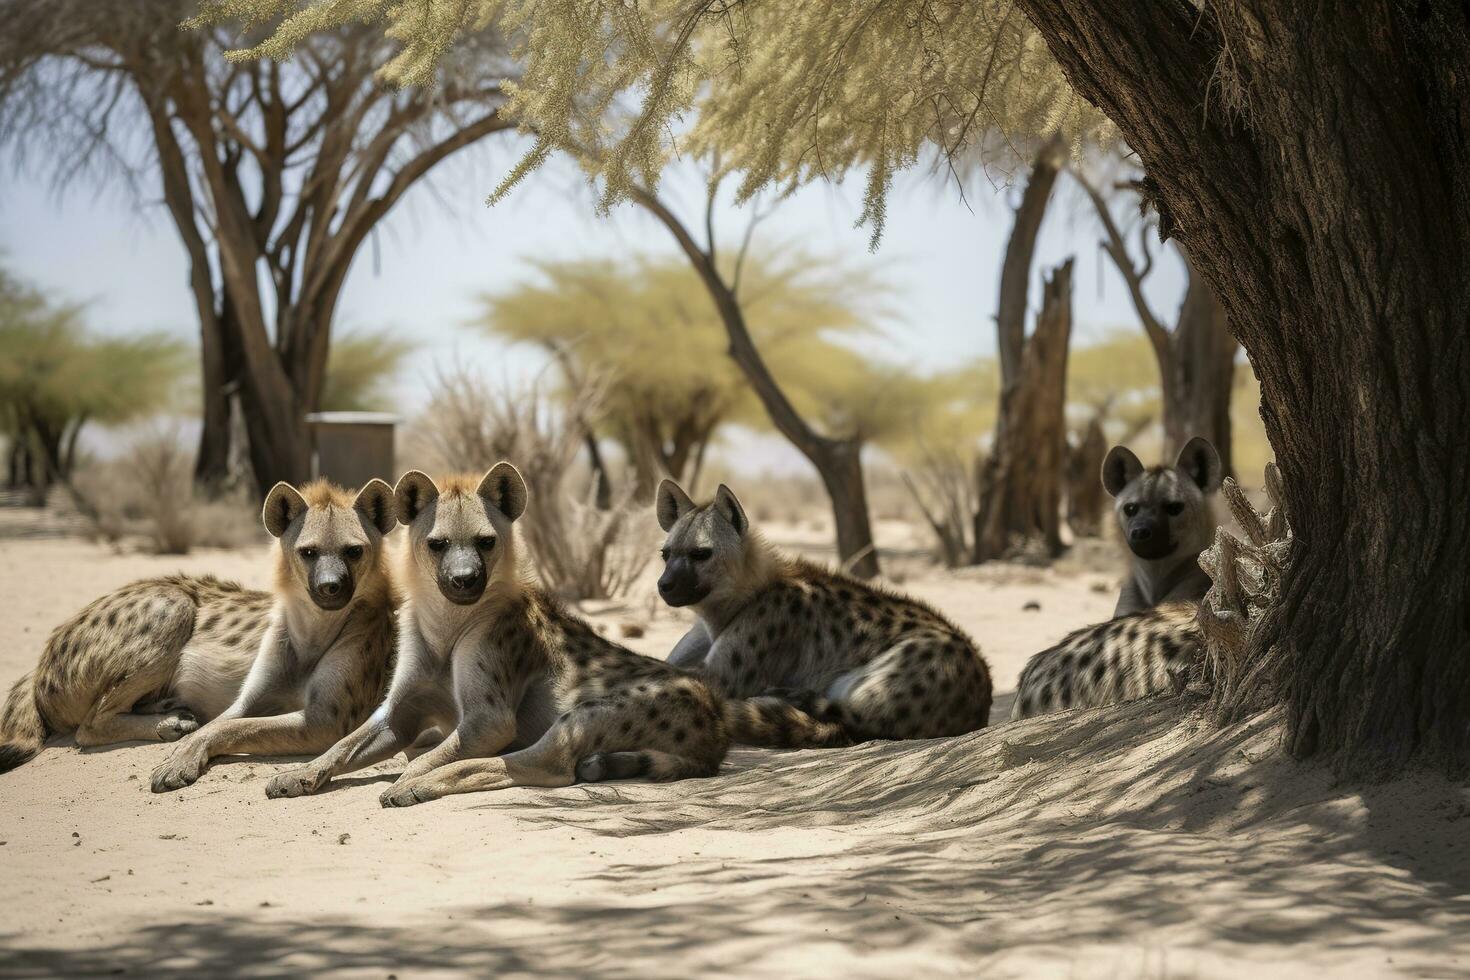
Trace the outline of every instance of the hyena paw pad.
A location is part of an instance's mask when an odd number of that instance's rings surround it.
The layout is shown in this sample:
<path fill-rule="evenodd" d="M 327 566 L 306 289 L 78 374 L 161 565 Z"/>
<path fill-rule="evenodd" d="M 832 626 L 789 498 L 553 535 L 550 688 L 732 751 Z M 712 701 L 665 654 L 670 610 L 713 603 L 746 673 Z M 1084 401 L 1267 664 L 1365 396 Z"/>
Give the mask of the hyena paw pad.
<path fill-rule="evenodd" d="M 156 731 L 161 741 L 168 742 L 176 741 L 197 730 L 200 726 L 194 716 L 187 712 L 180 712 L 160 720 L 156 726 Z"/>
<path fill-rule="evenodd" d="M 192 784 L 198 779 L 202 772 L 202 766 L 192 758 L 183 760 L 171 760 L 156 768 L 152 774 L 151 787 L 153 792 L 158 793 L 173 791 Z"/>
<path fill-rule="evenodd" d="M 318 790 L 324 780 L 322 774 L 311 770 L 301 769 L 278 774 L 269 780 L 266 787 L 266 796 L 273 799 L 280 798 L 293 798 L 313 794 Z"/>

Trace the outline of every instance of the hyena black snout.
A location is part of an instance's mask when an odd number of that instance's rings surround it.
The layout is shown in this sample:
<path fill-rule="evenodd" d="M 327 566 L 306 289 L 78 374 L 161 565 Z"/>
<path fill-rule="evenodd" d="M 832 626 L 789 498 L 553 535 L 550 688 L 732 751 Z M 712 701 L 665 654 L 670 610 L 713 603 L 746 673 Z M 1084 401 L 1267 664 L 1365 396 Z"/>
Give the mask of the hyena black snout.
<path fill-rule="evenodd" d="M 480 598 L 486 586 L 487 576 L 485 564 L 478 550 L 470 545 L 458 545 L 447 548 L 439 562 L 438 583 L 442 593 L 456 604 L 471 604 Z"/>
<path fill-rule="evenodd" d="M 313 600 L 319 607 L 330 610 L 340 609 L 352 598 L 354 585 L 351 571 L 342 556 L 328 554 L 319 556 L 313 564 L 309 577 L 310 591 Z"/>
<path fill-rule="evenodd" d="M 1153 514 L 1144 514 L 1129 520 L 1127 527 L 1127 539 L 1129 547 L 1139 558 L 1154 559 L 1165 557 L 1171 553 L 1174 547 L 1167 520 Z"/>
<path fill-rule="evenodd" d="M 677 557 L 669 560 L 663 573 L 658 581 L 658 588 L 660 595 L 668 605 L 675 607 L 685 606 L 698 602 L 707 596 L 710 590 L 702 584 L 697 570 L 690 559 Z"/>

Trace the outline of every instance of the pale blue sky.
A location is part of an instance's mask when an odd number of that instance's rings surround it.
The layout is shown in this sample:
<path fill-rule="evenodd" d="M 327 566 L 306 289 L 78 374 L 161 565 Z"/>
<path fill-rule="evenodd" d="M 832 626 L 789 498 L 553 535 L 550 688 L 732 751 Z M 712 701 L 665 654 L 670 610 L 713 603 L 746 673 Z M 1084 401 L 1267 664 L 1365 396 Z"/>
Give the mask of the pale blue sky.
<path fill-rule="evenodd" d="M 518 377 L 539 369 L 537 355 L 504 349 L 463 326 L 474 313 L 476 293 L 505 288 L 527 274 L 526 260 L 676 251 L 665 229 L 631 205 L 600 219 L 578 170 L 558 161 L 528 179 L 501 205 L 486 207 L 485 195 L 517 157 L 520 145 L 504 140 L 465 152 L 441 168 L 431 186 L 415 188 L 379 228 L 377 268 L 371 243 L 360 252 L 344 291 L 337 329 L 382 325 L 412 338 L 420 345 L 395 386 L 401 412 L 410 413 L 423 402 L 423 388 L 435 364 L 458 358 L 480 366 L 494 377 Z M 871 253 L 868 229 L 853 227 L 860 208 L 861 181 L 808 187 L 785 202 L 759 227 L 758 242 L 791 242 L 872 270 L 892 285 L 896 313 L 880 355 L 925 368 L 944 367 L 994 350 L 993 322 L 999 269 L 1016 191 L 980 177 L 967 188 L 968 207 L 953 183 L 914 172 L 897 181 L 880 249 Z M 106 330 L 164 329 L 189 338 L 194 332 L 183 251 L 163 207 L 87 185 L 57 195 L 43 176 L 20 174 L 0 160 L 0 249 L 16 274 L 71 298 L 89 302 L 89 322 Z M 1137 326 L 1121 280 L 1097 248 L 1098 228 L 1081 194 L 1064 177 L 1042 233 L 1037 270 L 1075 252 L 1075 343 L 1084 343 L 1117 326 Z M 1158 312 L 1172 320 L 1183 287 L 1180 265 L 1170 258 L 1155 272 L 1150 288 Z M 697 173 L 676 165 L 666 178 L 665 191 L 686 218 L 696 215 L 701 185 Z M 750 212 L 726 206 L 717 213 L 717 229 L 726 241 L 738 238 Z"/>

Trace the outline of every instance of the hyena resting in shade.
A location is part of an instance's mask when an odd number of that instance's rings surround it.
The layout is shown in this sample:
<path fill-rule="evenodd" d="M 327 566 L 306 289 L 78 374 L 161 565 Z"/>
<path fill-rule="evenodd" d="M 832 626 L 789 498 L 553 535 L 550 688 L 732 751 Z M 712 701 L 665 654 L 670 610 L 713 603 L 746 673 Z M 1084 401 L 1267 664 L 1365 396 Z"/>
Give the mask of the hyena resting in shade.
<path fill-rule="evenodd" d="M 657 493 L 657 517 L 667 536 L 663 551 L 666 567 L 657 587 L 670 606 L 691 606 L 700 619 L 670 655 L 670 663 L 698 667 L 716 691 L 730 700 L 725 715 L 734 741 L 778 747 L 838 746 L 869 739 L 909 739 L 959 735 L 987 725 L 992 691 L 987 665 L 970 638 L 928 606 L 800 559 L 781 556 L 753 529 L 733 492 L 721 485 L 713 503 L 697 507 L 675 483 L 665 480 Z"/>
<path fill-rule="evenodd" d="M 1203 636 L 1196 622 L 1199 604 L 1191 602 L 1169 602 L 1073 632 L 1056 645 L 1030 658 L 1023 671 L 1018 685 L 1011 718 L 1018 719 L 1074 707 L 1090 707 L 1140 698 L 1158 691 L 1174 690 L 1203 650 Z"/>
<path fill-rule="evenodd" d="M 48 736 L 73 732 L 82 747 L 133 740 L 175 741 L 200 728 L 154 776 L 154 790 L 176 788 L 197 779 L 211 756 L 228 753 L 305 754 L 320 751 L 366 716 L 381 697 L 391 654 L 392 607 L 382 566 L 381 534 L 393 525 L 391 488 L 374 480 L 355 498 L 325 483 L 310 484 L 301 491 L 279 483 L 268 496 L 263 515 L 267 529 L 279 539 L 275 592 L 254 591 L 210 577 L 176 576 L 131 584 L 93 602 L 51 635 L 36 669 L 14 686 L 0 714 L 0 772 L 33 758 Z"/>
<path fill-rule="evenodd" d="M 527 505 L 527 490 L 517 470 L 501 462 L 482 477 L 452 477 L 438 484 L 418 471 L 403 475 L 395 490 L 399 520 L 409 528 L 399 583 L 406 599 L 400 615 L 398 657 L 387 699 L 368 721 L 309 766 L 273 777 L 266 790 L 271 797 L 295 796 L 319 791 L 331 779 L 446 735 L 412 762 L 380 798 L 384 806 L 408 806 L 456 793 L 642 776 L 660 781 L 715 774 L 729 746 L 718 700 L 701 680 L 605 640 L 531 580 L 522 563 L 513 524 Z"/>

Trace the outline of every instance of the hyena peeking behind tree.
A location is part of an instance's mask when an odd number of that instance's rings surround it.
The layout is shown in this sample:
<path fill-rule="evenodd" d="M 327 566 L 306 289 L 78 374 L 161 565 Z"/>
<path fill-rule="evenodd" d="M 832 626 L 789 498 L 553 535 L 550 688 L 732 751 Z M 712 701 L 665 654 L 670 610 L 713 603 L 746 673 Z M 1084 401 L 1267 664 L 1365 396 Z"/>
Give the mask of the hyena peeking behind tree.
<path fill-rule="evenodd" d="M 275 592 L 254 591 L 210 577 L 177 576 L 133 583 L 95 601 L 52 633 L 36 669 L 15 685 L 0 712 L 0 772 L 32 759 L 48 736 L 73 732 L 80 746 L 135 740 L 174 741 L 195 732 L 154 775 L 154 790 L 173 789 L 194 781 L 215 755 L 231 753 L 281 754 L 318 752 L 359 722 L 380 699 L 391 653 L 392 606 L 382 565 L 382 534 L 393 527 L 392 490 L 382 481 L 371 481 L 355 498 L 326 483 L 309 484 L 300 492 L 284 483 L 274 487 L 264 507 L 265 526 L 278 539 Z"/>
<path fill-rule="evenodd" d="M 335 777 L 408 750 L 412 762 L 380 798 L 384 806 L 408 806 L 456 793 L 642 776 L 660 781 L 715 774 L 729 746 L 717 699 L 702 680 L 607 641 L 530 579 L 513 525 L 527 505 L 527 489 L 515 467 L 502 461 L 482 477 L 458 476 L 436 482 L 414 470 L 402 476 L 395 490 L 398 518 L 409 530 L 398 583 L 406 600 L 400 614 L 398 658 L 387 698 L 369 720 L 305 768 L 277 775 L 266 787 L 270 797 L 315 793 Z"/>
<path fill-rule="evenodd" d="M 1145 469 L 1131 450 L 1114 446 L 1102 464 L 1103 487 L 1113 496 L 1120 532 L 1130 551 L 1130 570 L 1112 620 L 1073 632 L 1056 645 L 1030 658 L 1021 675 L 1012 712 L 1013 719 L 1074 707 L 1088 707 L 1133 699 L 1176 687 L 1202 652 L 1202 635 L 1196 621 L 1198 604 L 1212 583 L 1198 563 L 1199 553 L 1211 544 L 1216 525 L 1208 496 L 1219 488 L 1223 474 L 1219 456 L 1209 442 L 1196 436 L 1183 447 L 1174 466 Z"/>
<path fill-rule="evenodd" d="M 967 635 L 928 606 L 800 559 L 781 556 L 753 529 L 735 495 L 722 484 L 713 502 L 699 507 L 673 482 L 665 480 L 657 492 L 657 517 L 667 536 L 663 552 L 666 565 L 657 587 L 667 604 L 692 607 L 700 619 L 670 655 L 669 663 L 698 668 L 717 692 L 728 699 L 724 715 L 734 741 L 778 747 L 841 746 L 868 739 L 924 738 L 959 735 L 987 725 L 992 690 L 987 665 Z"/>
<path fill-rule="evenodd" d="M 1158 466 L 1146 469 L 1127 447 L 1115 446 L 1103 461 L 1102 486 L 1114 499 L 1114 508 L 1123 541 L 1129 550 L 1129 571 L 1113 616 L 1124 616 L 1168 601 L 1200 601 L 1211 584 L 1198 562 L 1200 553 L 1212 544 L 1217 523 L 1208 497 L 1220 488 L 1223 472 L 1219 455 L 1209 441 L 1195 436 L 1182 448 L 1173 467 Z"/>

